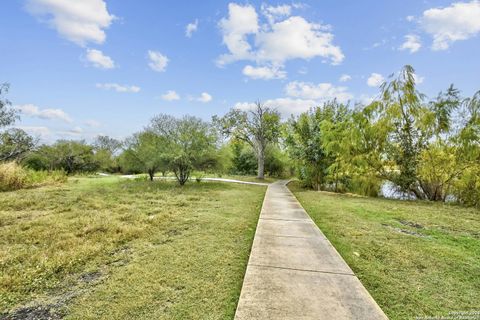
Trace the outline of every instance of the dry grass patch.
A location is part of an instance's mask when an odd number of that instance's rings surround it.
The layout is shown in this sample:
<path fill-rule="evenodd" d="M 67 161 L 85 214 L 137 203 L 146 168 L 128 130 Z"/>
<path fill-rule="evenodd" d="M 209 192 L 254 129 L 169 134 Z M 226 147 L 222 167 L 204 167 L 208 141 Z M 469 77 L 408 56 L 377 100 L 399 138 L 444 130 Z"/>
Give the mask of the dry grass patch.
<path fill-rule="evenodd" d="M 26 307 L 41 308 L 71 319 L 124 319 L 128 318 L 145 319 L 223 319 L 233 317 L 265 188 L 258 186 L 234 185 L 222 183 L 192 183 L 180 188 L 174 182 L 156 181 L 134 181 L 112 177 L 71 179 L 66 185 L 4 193 L 0 195 L 0 312 L 14 312 Z"/>

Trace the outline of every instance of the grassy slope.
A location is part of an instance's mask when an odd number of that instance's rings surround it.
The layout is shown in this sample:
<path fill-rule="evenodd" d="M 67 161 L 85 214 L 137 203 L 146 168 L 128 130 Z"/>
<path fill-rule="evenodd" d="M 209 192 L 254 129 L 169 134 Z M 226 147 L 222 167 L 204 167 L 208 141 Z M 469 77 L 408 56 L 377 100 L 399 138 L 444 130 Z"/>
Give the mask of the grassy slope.
<path fill-rule="evenodd" d="M 309 214 L 341 254 L 388 316 L 392 319 L 409 319 L 423 315 L 444 315 L 453 310 L 480 309 L 480 212 L 475 210 L 434 203 L 367 198 L 303 190 L 296 183 L 291 183 L 290 187 Z M 401 230 L 417 233 L 413 235 L 398 232 Z"/>
<path fill-rule="evenodd" d="M 80 178 L 62 186 L 41 188 L 0 194 L 0 312 L 14 309 L 29 302 L 56 305 L 74 319 L 104 318 L 115 319 L 224 319 L 233 317 L 264 192 L 265 187 L 214 183 L 191 183 L 181 188 L 170 182 L 131 181 L 112 177 L 108 178 Z"/>

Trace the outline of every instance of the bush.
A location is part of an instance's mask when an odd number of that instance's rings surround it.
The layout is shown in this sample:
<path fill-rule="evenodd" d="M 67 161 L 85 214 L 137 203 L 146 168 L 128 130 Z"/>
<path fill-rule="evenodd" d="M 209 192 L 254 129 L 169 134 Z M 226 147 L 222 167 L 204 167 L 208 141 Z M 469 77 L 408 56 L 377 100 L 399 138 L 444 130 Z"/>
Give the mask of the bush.
<path fill-rule="evenodd" d="M 374 197 L 378 197 L 382 186 L 383 181 L 380 179 L 372 175 L 370 176 L 367 175 L 363 176 L 357 175 L 352 178 L 349 182 L 348 191 L 357 194 L 365 196 Z"/>
<path fill-rule="evenodd" d="M 9 162 L 5 163 L 0 163 L 0 191 L 8 191 L 17 190 L 25 187 L 27 182 L 27 172 L 25 169 L 15 162 Z"/>
<path fill-rule="evenodd" d="M 66 182 L 67 176 L 64 171 L 37 171 L 23 167 L 15 162 L 9 162 L 7 163 L 0 163 L 0 191 L 11 191 L 25 188 Z"/>
<path fill-rule="evenodd" d="M 477 166 L 464 171 L 461 178 L 457 180 L 454 186 L 453 194 L 457 201 L 467 206 L 470 206 L 480 208 L 480 166 Z"/>
<path fill-rule="evenodd" d="M 27 170 L 27 183 L 28 187 L 33 187 L 52 184 L 63 183 L 67 181 L 67 174 L 62 170 L 48 171 L 44 171 Z"/>

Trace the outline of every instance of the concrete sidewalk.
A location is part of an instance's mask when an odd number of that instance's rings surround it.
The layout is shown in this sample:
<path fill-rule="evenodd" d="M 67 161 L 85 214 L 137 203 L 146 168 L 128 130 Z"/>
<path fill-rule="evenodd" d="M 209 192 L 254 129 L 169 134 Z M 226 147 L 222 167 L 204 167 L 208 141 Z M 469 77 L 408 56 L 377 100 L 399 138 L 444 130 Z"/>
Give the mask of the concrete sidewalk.
<path fill-rule="evenodd" d="M 314 223 L 300 204 L 286 186 L 283 180 L 270 185 L 267 189 L 254 240 L 235 317 L 236 320 L 250 319 L 337 319 L 388 319 L 342 258 Z"/>

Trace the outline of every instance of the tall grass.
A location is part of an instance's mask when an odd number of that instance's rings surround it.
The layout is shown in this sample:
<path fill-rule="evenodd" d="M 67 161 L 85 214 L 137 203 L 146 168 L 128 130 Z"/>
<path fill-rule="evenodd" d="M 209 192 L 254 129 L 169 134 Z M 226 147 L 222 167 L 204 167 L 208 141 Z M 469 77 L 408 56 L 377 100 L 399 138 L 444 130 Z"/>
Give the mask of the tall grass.
<path fill-rule="evenodd" d="M 62 183 L 66 181 L 67 177 L 64 171 L 37 171 L 25 168 L 15 162 L 7 162 L 5 163 L 0 163 L 0 191 L 11 191 L 26 188 L 50 184 Z"/>
<path fill-rule="evenodd" d="M 20 189 L 25 187 L 27 179 L 27 171 L 15 162 L 8 162 L 6 163 L 0 163 L 0 191 L 8 191 Z"/>

